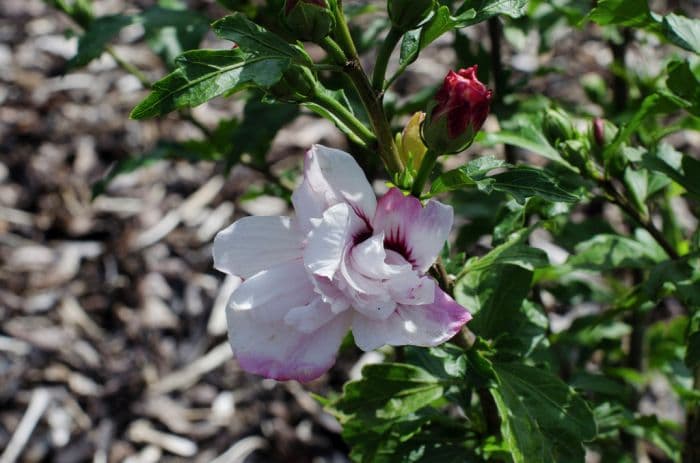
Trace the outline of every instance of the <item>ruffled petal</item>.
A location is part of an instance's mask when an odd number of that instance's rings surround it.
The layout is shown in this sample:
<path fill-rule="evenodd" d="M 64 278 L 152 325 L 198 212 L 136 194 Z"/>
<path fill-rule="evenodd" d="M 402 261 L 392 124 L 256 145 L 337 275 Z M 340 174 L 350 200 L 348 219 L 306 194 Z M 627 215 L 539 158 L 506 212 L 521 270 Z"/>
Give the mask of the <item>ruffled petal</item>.
<path fill-rule="evenodd" d="M 319 377 L 333 365 L 340 344 L 350 325 L 352 312 L 347 311 L 340 314 L 312 332 L 305 333 L 292 328 L 282 319 L 263 322 L 253 317 L 253 311 L 228 309 L 229 338 L 234 354 L 243 370 L 277 380 L 297 380 L 303 382 L 310 381 Z"/>
<path fill-rule="evenodd" d="M 243 278 L 247 278 L 263 270 L 301 258 L 302 252 L 301 236 L 294 226 L 293 222 L 287 217 L 261 216 L 243 217 L 217 234 L 214 241 L 213 251 L 214 265 L 220 271 Z"/>
<path fill-rule="evenodd" d="M 249 311 L 255 319 L 262 321 L 282 320 L 290 308 L 306 305 L 317 297 L 313 290 L 313 285 L 308 276 L 301 261 L 297 261 L 279 265 L 270 269 L 259 272 L 242 283 L 233 293 L 229 301 L 229 309 L 235 311 Z"/>
<path fill-rule="evenodd" d="M 355 235 L 360 233 L 365 226 L 364 222 L 359 218 L 348 204 L 340 203 L 331 207 L 323 213 L 323 217 L 319 224 L 310 232 L 303 256 L 304 262 L 309 272 L 323 277 L 332 278 L 338 269 L 345 250 L 349 245 Z"/>
<path fill-rule="evenodd" d="M 431 200 L 423 207 L 418 199 L 412 196 L 405 196 L 398 188 L 393 188 L 379 200 L 372 224 L 376 232 L 381 231 L 385 233 L 385 247 L 397 251 L 413 264 L 421 272 L 425 272 L 434 261 L 447 238 L 453 222 L 453 210 L 450 206 Z"/>
<path fill-rule="evenodd" d="M 433 346 L 443 343 L 455 335 L 465 323 L 471 319 L 471 315 L 465 308 L 458 304 L 448 295 L 436 286 L 434 300 L 432 304 L 410 306 L 406 305 L 399 305 L 395 311 L 388 319 L 381 321 L 367 317 L 359 312 L 355 312 L 353 317 L 352 328 L 356 344 L 364 351 L 373 350 L 386 344 L 391 345 L 398 345 Z"/>
<path fill-rule="evenodd" d="M 312 218 L 320 218 L 323 211 L 336 204 L 343 202 L 348 203 L 360 217 L 369 220 L 374 215 L 376 208 L 376 197 L 362 170 L 352 156 L 340 150 L 330 148 L 320 145 L 315 145 L 306 153 L 304 172 L 304 179 L 300 187 L 293 193 L 292 200 L 297 216 L 305 230 L 310 229 L 310 222 Z"/>

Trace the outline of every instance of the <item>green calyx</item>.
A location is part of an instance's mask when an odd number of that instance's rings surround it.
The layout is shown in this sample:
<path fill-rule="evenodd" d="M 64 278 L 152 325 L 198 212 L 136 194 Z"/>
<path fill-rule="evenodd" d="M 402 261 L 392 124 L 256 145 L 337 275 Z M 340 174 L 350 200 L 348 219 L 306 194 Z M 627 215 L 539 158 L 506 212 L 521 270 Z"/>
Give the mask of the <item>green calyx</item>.
<path fill-rule="evenodd" d="M 325 37 L 331 33 L 335 26 L 335 19 L 331 10 L 325 2 L 320 0 L 312 2 L 310 1 L 299 0 L 290 8 L 286 7 L 283 16 L 283 22 L 296 37 L 300 40 L 306 41 L 319 42 Z"/>

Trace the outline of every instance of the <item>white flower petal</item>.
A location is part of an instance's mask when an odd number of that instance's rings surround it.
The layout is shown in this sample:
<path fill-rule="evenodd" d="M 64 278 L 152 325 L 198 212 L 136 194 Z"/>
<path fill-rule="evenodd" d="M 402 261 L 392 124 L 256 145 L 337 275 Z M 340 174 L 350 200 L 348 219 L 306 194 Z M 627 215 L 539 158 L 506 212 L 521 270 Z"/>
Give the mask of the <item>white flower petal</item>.
<path fill-rule="evenodd" d="M 338 269 L 345 250 L 349 245 L 355 235 L 361 232 L 364 226 L 364 222 L 360 220 L 348 204 L 344 203 L 339 203 L 326 210 L 320 223 L 310 232 L 303 256 L 304 262 L 309 272 L 323 277 L 332 278 Z"/>
<path fill-rule="evenodd" d="M 300 258 L 302 254 L 301 235 L 295 228 L 293 223 L 288 217 L 262 216 L 252 216 L 240 219 L 216 235 L 213 248 L 214 266 L 220 271 L 240 277 L 247 278 L 265 269 Z"/>
<path fill-rule="evenodd" d="M 372 224 L 376 232 L 383 231 L 386 237 L 386 247 L 397 251 L 407 259 L 422 273 L 426 271 L 434 261 L 447 238 L 453 222 L 453 211 L 450 206 L 431 200 L 423 207 L 418 199 L 412 196 L 404 196 L 402 192 L 396 188 L 392 188 L 389 192 L 380 199 Z"/>
<path fill-rule="evenodd" d="M 399 305 L 395 311 L 388 319 L 381 321 L 369 318 L 358 312 L 354 313 L 352 329 L 357 346 L 366 351 L 375 349 L 384 345 L 401 345 L 434 346 L 446 341 L 456 334 L 464 324 L 470 320 L 471 316 L 469 312 L 436 286 L 435 291 L 434 302 L 430 304 L 413 306 Z"/>
<path fill-rule="evenodd" d="M 296 212 L 305 229 L 309 226 L 308 221 L 313 217 L 319 218 L 321 213 L 331 206 L 344 202 L 350 205 L 358 215 L 369 221 L 374 214 L 376 207 L 376 197 L 363 172 L 353 157 L 343 151 L 326 147 L 321 145 L 314 145 L 307 153 L 305 161 L 304 174 L 304 180 L 293 196 L 293 203 Z"/>
<path fill-rule="evenodd" d="M 311 333 L 304 333 L 291 327 L 281 319 L 263 322 L 252 316 L 253 311 L 244 311 L 228 310 L 229 339 L 238 362 L 245 371 L 278 380 L 288 380 L 293 379 L 304 382 L 318 378 L 333 365 L 339 346 L 350 325 L 351 312 L 343 312 Z"/>
<path fill-rule="evenodd" d="M 258 273 L 243 282 L 233 293 L 229 301 L 229 310 L 236 311 L 250 311 L 253 317 L 261 321 L 272 320 L 282 320 L 290 308 L 306 305 L 316 297 L 313 286 L 306 273 L 302 262 L 298 261 L 279 265 Z"/>
<path fill-rule="evenodd" d="M 317 297 L 306 305 L 292 308 L 285 316 L 284 320 L 286 324 L 294 328 L 298 331 L 305 333 L 311 333 L 335 317 L 336 315 L 328 304 L 322 301 L 321 297 Z"/>

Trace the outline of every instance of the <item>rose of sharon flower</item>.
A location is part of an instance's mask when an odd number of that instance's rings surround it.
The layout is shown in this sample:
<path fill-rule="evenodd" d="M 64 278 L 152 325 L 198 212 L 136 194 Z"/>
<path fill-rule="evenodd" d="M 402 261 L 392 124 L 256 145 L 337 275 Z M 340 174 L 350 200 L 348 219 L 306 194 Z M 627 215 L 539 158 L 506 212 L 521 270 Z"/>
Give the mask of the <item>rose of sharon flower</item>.
<path fill-rule="evenodd" d="M 452 207 L 431 200 L 423 207 L 417 198 L 405 196 L 395 187 L 378 201 L 359 166 L 350 155 L 342 151 L 316 145 L 306 155 L 303 181 L 291 196 L 297 217 L 244 217 L 216 235 L 213 252 L 215 268 L 245 279 L 232 295 L 227 308 L 229 340 L 243 370 L 279 380 L 293 379 L 307 381 L 317 378 L 331 367 L 342 339 L 350 328 L 358 346 L 366 351 L 385 345 L 435 346 L 451 338 L 472 316 L 441 289 L 433 279 L 425 275 L 446 240 L 453 221 Z"/>
<path fill-rule="evenodd" d="M 434 103 L 422 126 L 422 134 L 427 146 L 441 154 L 452 153 L 466 149 L 471 143 L 488 116 L 492 93 L 476 76 L 477 65 L 468 68 L 459 70 L 458 72 L 450 71 L 445 78 L 443 84 L 436 94 Z"/>

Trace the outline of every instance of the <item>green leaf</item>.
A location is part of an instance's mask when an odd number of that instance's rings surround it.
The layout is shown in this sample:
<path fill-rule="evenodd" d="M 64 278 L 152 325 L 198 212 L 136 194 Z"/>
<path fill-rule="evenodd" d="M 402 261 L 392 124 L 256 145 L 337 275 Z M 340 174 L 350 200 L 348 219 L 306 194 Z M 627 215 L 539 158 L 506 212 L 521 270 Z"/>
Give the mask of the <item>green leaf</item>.
<path fill-rule="evenodd" d="M 689 336 L 687 346 L 685 358 L 685 363 L 688 368 L 692 369 L 700 367 L 700 331 L 696 331 Z"/>
<path fill-rule="evenodd" d="M 671 13 L 663 17 L 662 26 L 665 36 L 674 44 L 684 49 L 700 55 L 700 20 L 688 18 L 684 16 Z"/>
<path fill-rule="evenodd" d="M 653 19 L 646 0 L 599 0 L 593 10 L 589 13 L 588 18 L 600 25 L 615 25 L 633 27 L 644 27 L 654 23 Z"/>
<path fill-rule="evenodd" d="M 253 98 L 246 102 L 243 114 L 243 120 L 232 130 L 224 134 L 223 144 L 226 149 L 225 158 L 228 166 L 235 165 L 243 154 L 250 155 L 256 165 L 261 166 L 266 165 L 265 157 L 269 150 L 275 136 L 282 127 L 295 119 L 299 111 L 297 105 L 284 103 L 265 103 Z"/>
<path fill-rule="evenodd" d="M 558 184 L 554 178 L 542 170 L 527 166 L 518 166 L 507 171 L 488 178 L 491 182 L 487 184 L 486 191 L 490 189 L 506 192 L 511 195 L 522 205 L 528 197 L 534 196 L 538 196 L 549 201 L 558 202 L 568 202 L 573 203 L 578 201 L 579 197 L 562 189 Z"/>
<path fill-rule="evenodd" d="M 469 21 L 475 17 L 476 13 L 473 9 L 469 9 L 453 17 L 448 6 L 442 5 L 437 10 L 428 23 L 421 28 L 406 33 L 402 41 L 400 57 L 400 66 L 404 68 L 415 60 L 418 56 L 421 50 L 425 48 L 443 34 L 457 28 L 464 27 L 469 24 Z"/>
<path fill-rule="evenodd" d="M 91 0 L 44 0 L 45 3 L 61 11 L 70 17 L 79 25 L 83 28 L 87 28 L 90 23 L 93 19 L 92 5 Z"/>
<path fill-rule="evenodd" d="M 504 129 L 498 132 L 480 132 L 477 136 L 476 141 L 487 146 L 492 146 L 498 144 L 506 144 L 519 147 L 539 155 L 556 162 L 572 170 L 575 170 L 568 162 L 563 159 L 558 151 L 549 144 L 541 130 L 539 130 L 541 123 L 538 119 L 532 116 L 520 114 L 514 118 L 504 123 Z"/>
<path fill-rule="evenodd" d="M 571 388 L 547 371 L 517 363 L 494 363 L 493 367 L 497 378 L 496 385 L 489 390 L 494 397 L 501 419 L 501 431 L 505 442 L 509 447 L 514 463 L 583 462 L 585 453 L 581 443 L 593 439 L 597 432 L 593 415 L 587 403 Z"/>
<path fill-rule="evenodd" d="M 618 268 L 648 268 L 657 263 L 658 257 L 654 249 L 634 239 L 617 235 L 601 234 L 584 242 L 578 244 L 575 249 L 575 253 L 569 257 L 566 264 L 573 267 L 600 271 L 611 270 Z"/>
<path fill-rule="evenodd" d="M 230 94 L 252 84 L 264 87 L 272 86 L 281 78 L 283 72 L 290 64 L 288 57 L 280 55 L 250 55 L 239 49 L 230 50 L 195 50 L 184 53 L 177 59 L 178 69 L 154 84 L 151 93 L 131 111 L 130 117 L 134 119 L 143 119 L 165 114 L 176 109 L 196 106 L 224 93 Z"/>
<path fill-rule="evenodd" d="M 572 202 L 577 202 L 579 198 L 559 187 L 555 179 L 543 170 L 521 165 L 513 167 L 490 156 L 478 158 L 459 168 L 444 173 L 434 181 L 431 187 L 430 195 L 435 195 L 447 191 L 452 191 L 466 187 L 475 186 L 487 193 L 494 191 L 500 191 L 510 194 L 522 205 L 527 197 L 538 196 L 549 201 Z M 509 167 L 507 171 L 491 176 L 487 176 L 492 170 Z"/>
<path fill-rule="evenodd" d="M 100 57 L 111 40 L 125 27 L 132 24 L 136 21 L 137 17 L 132 15 L 118 15 L 103 16 L 92 21 L 86 31 L 78 40 L 78 49 L 76 55 L 68 61 L 67 66 L 73 68 L 84 66 L 94 59 Z"/>
<path fill-rule="evenodd" d="M 492 156 L 483 156 L 475 159 L 460 168 L 443 173 L 440 177 L 433 182 L 430 191 L 431 195 L 438 194 L 447 191 L 451 191 L 463 188 L 469 186 L 476 186 L 479 181 L 483 180 L 490 171 L 507 165 L 504 161 L 499 160 Z"/>
<path fill-rule="evenodd" d="M 667 87 L 676 95 L 682 98 L 688 102 L 688 111 L 697 116 L 700 116 L 700 78 L 691 69 L 687 61 L 673 61 L 667 67 L 668 74 L 667 83 Z"/>
<path fill-rule="evenodd" d="M 697 180 L 700 176 L 700 161 L 677 151 L 670 145 L 665 143 L 661 143 L 652 151 L 645 154 L 642 160 L 642 165 L 648 169 L 663 173 L 680 185 L 692 196 L 697 199 L 700 199 L 700 184 Z"/>
<path fill-rule="evenodd" d="M 144 27 L 145 37 L 152 50 L 161 57 L 171 68 L 174 66 L 176 57 L 186 51 L 197 48 L 209 28 L 209 22 L 206 17 L 190 10 L 167 8 L 160 6 L 153 6 L 142 13 L 140 17 Z"/>
<path fill-rule="evenodd" d="M 230 40 L 237 44 L 241 49 L 254 56 L 260 55 L 266 57 L 284 57 L 299 64 L 310 64 L 307 56 L 298 49 L 294 47 L 275 34 L 256 24 L 249 20 L 242 13 L 234 13 L 234 14 L 223 18 L 213 23 L 212 27 L 217 36 L 223 39 Z"/>
<path fill-rule="evenodd" d="M 522 303 L 529 292 L 532 276 L 532 272 L 521 267 L 513 265 L 494 265 L 483 271 L 468 273 L 458 281 L 455 293 L 458 302 L 469 309 L 474 316 L 469 326 L 474 333 L 485 338 L 494 338 L 504 334 L 511 333 L 516 314 L 520 312 Z"/>
<path fill-rule="evenodd" d="M 463 27 L 479 23 L 498 15 L 506 15 L 515 18 L 519 18 L 527 13 L 528 0 L 480 0 L 476 1 L 465 2 L 463 7 L 458 10 L 459 14 L 466 8 L 472 8 L 476 11 L 476 15 L 465 23 Z"/>
<path fill-rule="evenodd" d="M 344 417 L 342 421 L 350 419 L 360 419 L 365 426 L 383 425 L 385 421 L 404 416 L 417 411 L 441 397 L 443 392 L 443 387 L 437 378 L 419 367 L 403 364 L 385 363 L 365 366 L 362 371 L 362 379 L 347 383 L 343 389 L 343 395 L 333 404 L 333 408 Z"/>
<path fill-rule="evenodd" d="M 515 234 L 507 241 L 491 250 L 485 255 L 481 257 L 471 259 L 465 264 L 463 272 L 468 272 L 484 270 L 493 265 L 509 264 L 518 266 L 528 270 L 534 270 L 535 268 L 548 266 L 549 262 L 546 254 L 543 250 L 526 245 L 524 242 L 529 234 L 529 230 L 525 229 L 520 232 Z"/>

